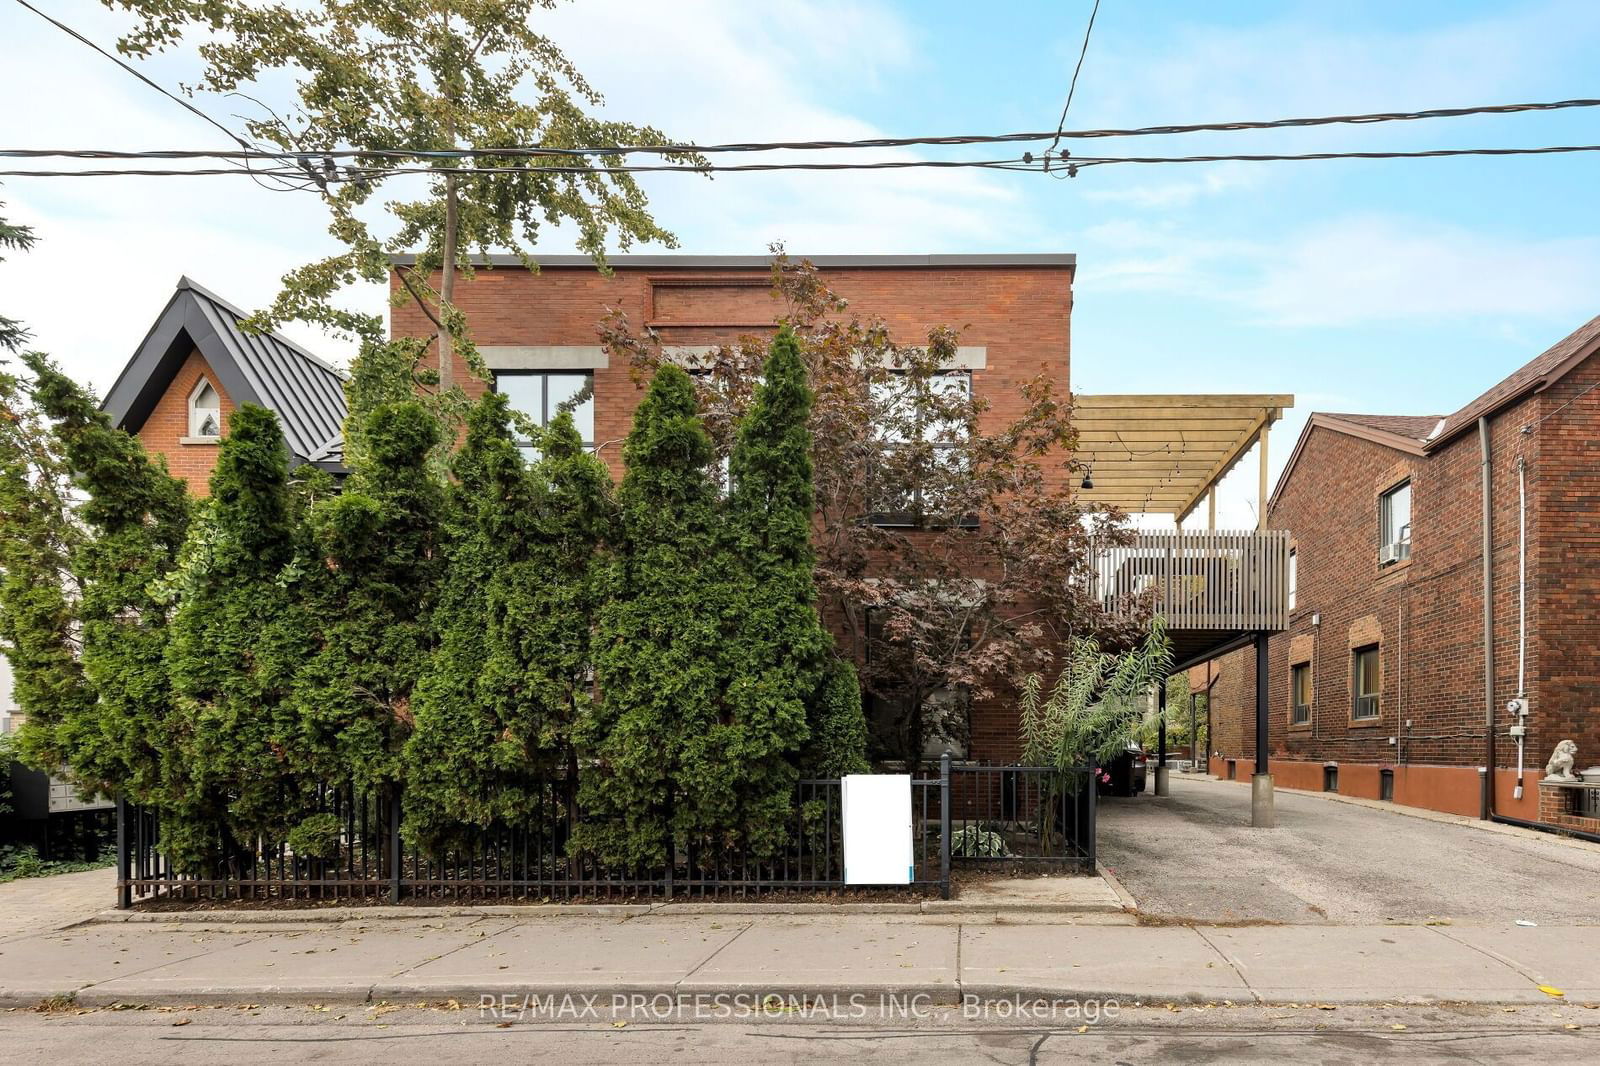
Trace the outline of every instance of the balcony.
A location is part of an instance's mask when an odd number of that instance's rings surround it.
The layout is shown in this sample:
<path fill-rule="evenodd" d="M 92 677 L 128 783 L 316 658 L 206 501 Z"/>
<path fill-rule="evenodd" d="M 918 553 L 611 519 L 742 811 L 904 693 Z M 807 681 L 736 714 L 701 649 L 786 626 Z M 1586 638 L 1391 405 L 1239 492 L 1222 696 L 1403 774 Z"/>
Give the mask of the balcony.
<path fill-rule="evenodd" d="M 1095 594 L 1106 610 L 1117 613 L 1133 610 L 1148 599 L 1165 619 L 1174 645 L 1175 670 L 1243 644 L 1257 633 L 1287 629 L 1289 609 L 1289 532 L 1284 530 L 1209 531 L 1138 533 L 1130 544 L 1095 543 L 1092 550 Z"/>

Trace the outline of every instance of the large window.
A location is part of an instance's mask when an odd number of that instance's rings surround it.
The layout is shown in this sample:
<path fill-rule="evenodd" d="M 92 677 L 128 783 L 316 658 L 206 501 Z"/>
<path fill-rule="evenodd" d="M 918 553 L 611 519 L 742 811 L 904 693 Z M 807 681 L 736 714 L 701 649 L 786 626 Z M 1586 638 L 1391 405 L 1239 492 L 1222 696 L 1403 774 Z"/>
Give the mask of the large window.
<path fill-rule="evenodd" d="M 549 424 L 563 407 L 571 410 L 577 430 L 587 449 L 594 449 L 594 403 L 592 374 L 585 371 L 559 372 L 524 372 L 502 371 L 495 374 L 495 389 L 508 397 L 509 406 L 541 427 Z M 520 450 L 530 459 L 537 457 L 537 449 L 533 441 L 519 438 L 517 442 Z"/>
<path fill-rule="evenodd" d="M 1354 650 L 1352 672 L 1352 718 L 1356 720 L 1373 720 L 1379 717 L 1379 696 L 1381 688 L 1381 662 L 1379 645 L 1372 645 Z"/>
<path fill-rule="evenodd" d="M 940 516 L 950 508 L 942 490 L 952 479 L 969 429 L 964 422 L 940 417 L 940 410 L 947 404 L 963 407 L 971 395 L 971 374 L 967 371 L 952 371 L 923 378 L 897 372 L 871 385 L 874 412 L 879 413 L 878 438 L 890 446 L 884 469 L 874 472 L 873 521 L 880 525 L 920 525 L 931 516 Z M 918 442 L 927 448 L 901 447 Z"/>
<path fill-rule="evenodd" d="M 1389 565 L 1410 557 L 1412 512 L 1411 501 L 1411 483 L 1407 481 L 1384 492 L 1380 498 L 1380 565 Z"/>
<path fill-rule="evenodd" d="M 1291 725 L 1305 725 L 1310 723 L 1311 717 L 1312 690 L 1311 685 L 1311 663 L 1299 663 L 1291 667 Z"/>

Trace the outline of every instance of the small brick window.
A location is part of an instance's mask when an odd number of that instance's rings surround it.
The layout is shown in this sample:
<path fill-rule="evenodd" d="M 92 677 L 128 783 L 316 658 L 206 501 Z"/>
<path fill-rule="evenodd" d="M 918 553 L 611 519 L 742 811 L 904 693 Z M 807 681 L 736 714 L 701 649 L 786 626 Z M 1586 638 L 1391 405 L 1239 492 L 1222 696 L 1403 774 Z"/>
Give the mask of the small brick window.
<path fill-rule="evenodd" d="M 1381 665 L 1379 645 L 1371 645 L 1355 649 L 1352 654 L 1352 719 L 1362 721 L 1376 720 L 1379 716 L 1379 695 L 1381 688 Z"/>
<path fill-rule="evenodd" d="M 1385 768 L 1380 771 L 1380 800 L 1387 801 L 1394 801 L 1394 770 Z"/>
<path fill-rule="evenodd" d="M 1309 662 L 1296 664 L 1291 669 L 1291 725 L 1306 725 L 1310 723 L 1312 694 L 1311 677 L 1311 666 Z"/>
<path fill-rule="evenodd" d="M 189 436 L 195 438 L 217 438 L 221 436 L 221 405 L 218 393 L 208 380 L 202 377 L 189 398 Z"/>
<path fill-rule="evenodd" d="M 1380 522 L 1379 551 L 1379 566 L 1385 566 L 1394 564 L 1411 557 L 1412 504 L 1411 482 L 1406 481 L 1384 492 L 1379 499 Z"/>
<path fill-rule="evenodd" d="M 1338 768 L 1337 764 L 1324 764 L 1324 782 L 1323 787 L 1325 792 L 1334 793 L 1338 793 Z"/>

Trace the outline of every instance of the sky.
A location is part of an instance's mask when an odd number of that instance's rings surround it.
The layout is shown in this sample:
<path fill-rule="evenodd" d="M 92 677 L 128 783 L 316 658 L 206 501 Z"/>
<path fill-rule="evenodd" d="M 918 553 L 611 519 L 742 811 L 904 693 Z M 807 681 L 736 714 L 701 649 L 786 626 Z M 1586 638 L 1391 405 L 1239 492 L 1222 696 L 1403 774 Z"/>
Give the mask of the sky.
<path fill-rule="evenodd" d="M 1074 178 L 973 170 L 645 177 L 656 217 L 693 253 L 756 254 L 780 240 L 794 253 L 1075 252 L 1077 256 L 1071 384 L 1083 392 L 1293 392 L 1297 403 L 1271 435 L 1274 478 L 1312 410 L 1440 415 L 1454 410 L 1600 311 L 1600 154 L 1542 157 L 1088 168 Z M 606 99 L 605 112 L 695 141 L 845 138 L 1054 129 L 1093 0 L 975 4 L 934 0 L 797 0 L 759 5 L 740 0 L 580 0 L 538 18 Z M 1195 4 L 1172 0 L 1102 0 L 1067 127 L 1118 127 L 1544 101 L 1594 95 L 1593 58 L 1600 46 L 1600 5 L 1591 1 L 1321 0 Z M 185 274 L 247 308 L 267 303 L 285 270 L 334 248 L 317 198 L 222 178 L 3 179 L 5 214 L 38 230 L 38 249 L 0 264 L 0 310 L 33 326 L 36 345 L 103 392 Z M 228 148 L 217 131 L 20 6 L 0 4 L 0 145 L 9 147 Z M 1078 154 L 1281 152 L 1600 143 L 1600 109 L 1352 127 L 1088 142 Z M 89 0 L 35 0 L 35 4 L 107 47 L 129 22 Z M 1255 525 L 1255 462 L 1247 459 L 1219 492 L 1219 525 Z M 194 57 L 174 52 L 140 66 L 167 87 L 194 79 Z M 200 94 L 198 106 L 235 128 L 255 104 Z M 345 347 L 294 328 L 296 338 L 337 360 Z M 569 232 L 543 235 L 537 251 L 571 252 Z M 260 87 L 269 104 L 287 99 L 286 83 Z M 382 293 L 354 292 L 352 303 L 379 309 Z"/>

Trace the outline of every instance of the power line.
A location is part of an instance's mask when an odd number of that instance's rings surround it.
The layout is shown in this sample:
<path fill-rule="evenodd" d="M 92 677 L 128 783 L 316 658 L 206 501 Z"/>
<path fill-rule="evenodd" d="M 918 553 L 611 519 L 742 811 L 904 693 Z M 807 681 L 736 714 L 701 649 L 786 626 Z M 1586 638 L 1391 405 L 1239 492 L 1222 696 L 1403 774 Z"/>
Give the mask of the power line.
<path fill-rule="evenodd" d="M 67 24 L 42 11 L 26 0 L 15 0 L 18 4 L 110 61 L 145 84 L 179 105 L 220 131 L 247 153 L 257 151 L 257 146 L 245 139 L 186 99 L 172 92 L 134 67 Z M 278 178 L 278 191 L 309 187 Z M 248 164 L 244 163 L 241 171 L 255 176 Z"/>
<path fill-rule="evenodd" d="M 240 151 L 186 150 L 125 151 L 102 149 L 0 149 L 0 157 L 25 158 L 148 159 L 180 159 L 199 158 L 288 161 L 300 165 L 343 159 L 428 159 L 445 160 L 534 156 L 586 158 L 591 156 L 646 154 L 669 155 L 755 153 L 784 150 L 835 150 L 1018 143 L 1056 139 L 1094 139 L 1175 135 L 1191 133 L 1252 131 L 1347 124 L 1358 125 L 1600 107 L 1600 99 L 1579 98 L 1560 101 L 1490 105 L 1408 111 L 1116 128 L 986 134 L 937 135 L 846 140 L 748 142 L 707 145 L 676 143 L 653 145 L 610 145 L 585 147 L 517 146 L 431 150 L 391 149 L 331 149 L 323 151 L 277 151 L 248 147 Z"/>
<path fill-rule="evenodd" d="M 1058 124 L 1056 135 L 1046 153 L 1055 151 L 1063 134 L 1067 116 L 1071 106 L 1079 76 L 1081 72 L 1100 3 L 1100 0 L 1095 0 L 1085 31 L 1079 56 L 1070 81 L 1068 94 Z"/>
<path fill-rule="evenodd" d="M 988 160 L 893 160 L 851 163 L 796 162 L 784 163 L 683 165 L 661 164 L 515 166 L 450 168 L 447 173 L 460 176 L 561 175 L 591 174 L 825 171 L 920 169 L 988 169 L 1041 172 L 1044 164 L 1024 158 Z M 1600 152 L 1600 144 L 1527 147 L 1440 149 L 1405 151 L 1362 151 L 1285 154 L 1222 154 L 1214 155 L 1073 157 L 1075 168 L 1123 164 L 1177 164 L 1219 162 L 1261 162 L 1417 159 L 1480 156 L 1491 157 Z M 217 168 L 179 169 L 114 169 L 88 170 L 0 170 L 0 177 L 217 176 L 245 173 L 237 169 Z M 346 167 L 331 181 L 369 181 L 399 175 L 442 175 L 442 168 L 418 166 Z M 294 175 L 296 170 L 284 168 L 271 173 Z"/>

